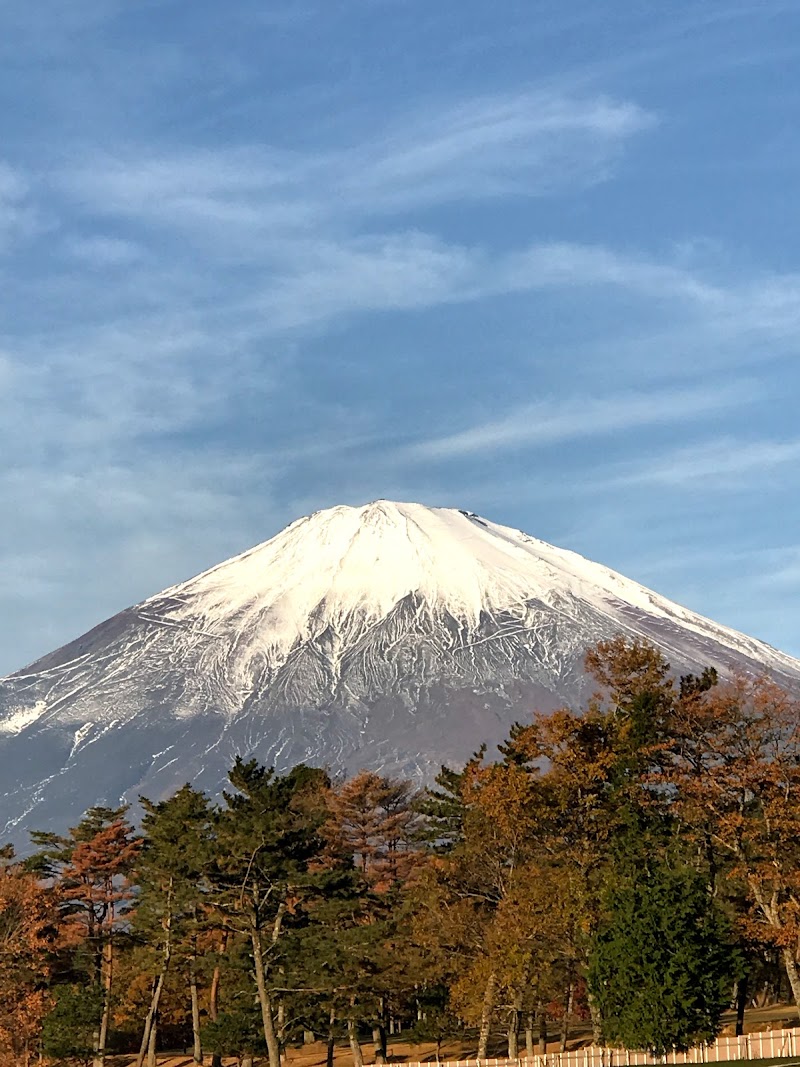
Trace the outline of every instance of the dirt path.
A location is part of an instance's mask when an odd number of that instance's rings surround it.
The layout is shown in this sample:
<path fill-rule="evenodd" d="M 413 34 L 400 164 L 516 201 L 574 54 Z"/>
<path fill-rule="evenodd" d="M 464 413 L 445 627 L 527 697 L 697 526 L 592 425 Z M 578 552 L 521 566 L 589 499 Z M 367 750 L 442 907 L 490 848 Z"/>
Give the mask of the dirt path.
<path fill-rule="evenodd" d="M 791 1005 L 774 1005 L 769 1007 L 748 1010 L 745 1017 L 745 1032 L 751 1032 L 785 1028 L 800 1025 L 796 1009 Z M 389 1047 L 389 1063 L 425 1062 L 436 1063 L 436 1049 L 433 1043 L 414 1045 L 392 1038 Z M 321 1042 L 288 1049 L 283 1058 L 283 1067 L 326 1067 L 326 1044 Z M 442 1044 L 441 1059 L 451 1061 L 476 1057 L 476 1047 L 462 1041 L 449 1041 Z M 570 1050 L 590 1043 L 591 1034 L 586 1024 L 577 1024 L 567 1044 Z M 158 1067 L 195 1067 L 191 1055 L 170 1056 L 166 1054 L 158 1058 Z M 352 1067 L 352 1055 L 347 1044 L 335 1049 L 335 1067 Z M 505 1043 L 499 1035 L 488 1051 L 492 1058 L 505 1056 Z M 136 1060 L 132 1057 L 112 1057 L 108 1061 L 116 1067 L 127 1067 Z M 732 1012 L 725 1015 L 723 1033 L 733 1034 L 735 1018 Z M 548 1045 L 548 1053 L 556 1052 L 559 1048 L 559 1037 L 555 1033 Z M 369 1062 L 371 1046 L 365 1043 L 363 1047 L 365 1062 Z M 236 1058 L 224 1060 L 225 1067 L 236 1067 Z M 258 1067 L 262 1061 L 255 1061 Z"/>

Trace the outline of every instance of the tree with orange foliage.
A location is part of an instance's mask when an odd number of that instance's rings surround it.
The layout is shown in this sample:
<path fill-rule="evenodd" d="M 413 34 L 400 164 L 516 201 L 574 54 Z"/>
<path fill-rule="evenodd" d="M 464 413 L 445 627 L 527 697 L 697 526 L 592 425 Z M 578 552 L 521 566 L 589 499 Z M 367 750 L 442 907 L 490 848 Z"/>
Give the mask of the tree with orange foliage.
<path fill-rule="evenodd" d="M 524 998 L 533 985 L 543 995 L 544 983 L 539 981 L 549 962 L 560 955 L 562 946 L 557 946 L 562 899 L 557 891 L 561 882 L 551 880 L 542 841 L 547 814 L 541 775 L 536 767 L 518 759 L 483 765 L 480 752 L 458 777 L 448 776 L 449 791 L 458 790 L 460 834 L 449 852 L 427 871 L 417 895 L 413 936 L 429 958 L 430 979 L 448 984 L 453 1008 L 462 1019 L 478 1028 L 478 1057 L 486 1057 L 491 1024 L 501 1006 L 505 1009 L 511 1053 L 516 1049 Z M 453 804 L 440 796 L 439 804 L 450 826 L 453 822 Z"/>
<path fill-rule="evenodd" d="M 125 816 L 125 808 L 96 807 L 89 810 L 79 824 L 64 837 L 49 833 L 33 833 L 32 838 L 41 850 L 27 862 L 28 867 L 49 878 L 58 891 L 61 945 L 86 961 L 87 979 L 99 990 L 102 1007 L 94 1040 L 94 1066 L 100 1067 L 104 1064 L 111 1011 L 116 942 L 120 928 L 125 924 L 134 893 L 129 878 L 141 844 Z"/>
<path fill-rule="evenodd" d="M 800 1012 L 800 703 L 767 678 L 738 677 L 730 683 L 713 687 L 698 686 L 695 679 L 685 679 L 673 718 L 673 737 L 660 781 L 674 793 L 673 810 L 706 856 L 713 875 L 719 867 L 743 881 L 751 905 L 744 924 L 749 937 L 778 949 L 798 1008 Z"/>
<path fill-rule="evenodd" d="M 535 826 L 529 827 L 537 842 L 539 859 L 557 865 L 562 885 L 569 886 L 571 943 L 563 952 L 569 963 L 570 982 L 577 976 L 586 977 L 592 940 L 599 924 L 613 841 L 643 819 L 643 812 L 653 806 L 653 794 L 649 787 L 648 772 L 658 761 L 667 734 L 673 687 L 668 665 L 654 647 L 639 641 L 629 642 L 620 637 L 598 643 L 586 656 L 586 666 L 601 688 L 582 713 L 566 709 L 536 716 L 531 724 L 513 727 L 508 742 L 501 747 L 505 763 L 538 778 L 542 801 Z M 602 1024 L 597 1006 L 590 996 L 589 1003 L 595 1041 L 600 1041 Z"/>
<path fill-rule="evenodd" d="M 356 1010 L 360 1012 L 362 1019 L 371 1018 L 376 1062 L 386 1062 L 387 1021 L 391 1011 L 390 1001 L 408 984 L 405 972 L 406 956 L 395 949 L 402 939 L 398 926 L 400 893 L 425 857 L 418 840 L 421 818 L 415 807 L 417 792 L 409 781 L 363 771 L 328 791 L 330 819 L 325 828 L 332 854 L 354 868 L 357 875 L 351 920 L 342 936 L 350 940 L 352 970 L 347 982 L 346 1006 L 332 1001 L 332 1010 L 345 1011 L 354 1054 L 358 1058 Z"/>
<path fill-rule="evenodd" d="M 0 1063 L 5 1067 L 27 1067 L 37 1048 L 43 1018 L 51 1006 L 47 988 L 58 918 L 55 893 L 43 885 L 35 875 L 13 861 L 13 853 L 5 848 L 0 869 Z"/>
<path fill-rule="evenodd" d="M 329 832 L 336 838 L 337 846 L 353 856 L 363 876 L 372 888 L 382 891 L 406 880 L 421 854 L 416 841 L 420 818 L 415 809 L 416 791 L 410 781 L 381 776 L 371 771 L 362 771 L 354 777 L 346 780 L 329 793 L 329 806 L 332 817 Z"/>

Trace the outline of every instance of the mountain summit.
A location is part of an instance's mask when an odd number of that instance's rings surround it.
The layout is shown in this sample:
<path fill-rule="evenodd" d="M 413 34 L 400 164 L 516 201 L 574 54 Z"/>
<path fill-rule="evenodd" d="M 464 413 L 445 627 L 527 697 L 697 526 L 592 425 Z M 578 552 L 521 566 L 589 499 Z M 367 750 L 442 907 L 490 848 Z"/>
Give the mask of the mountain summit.
<path fill-rule="evenodd" d="M 581 664 L 585 650 L 599 639 L 619 632 L 652 640 L 682 673 L 713 664 L 724 674 L 732 669 L 768 671 L 795 691 L 800 690 L 800 661 L 689 611 L 602 566 L 469 512 L 378 500 L 361 507 L 336 507 L 299 519 L 267 542 L 130 608 L 0 683 L 0 840 L 27 827 L 65 828 L 90 804 L 159 796 L 188 781 L 216 793 L 236 754 L 254 755 L 262 762 L 284 768 L 302 760 L 352 772 L 365 766 L 429 781 L 443 762 L 460 763 L 482 742 L 494 744 L 533 708 L 580 701 L 590 689 Z"/>

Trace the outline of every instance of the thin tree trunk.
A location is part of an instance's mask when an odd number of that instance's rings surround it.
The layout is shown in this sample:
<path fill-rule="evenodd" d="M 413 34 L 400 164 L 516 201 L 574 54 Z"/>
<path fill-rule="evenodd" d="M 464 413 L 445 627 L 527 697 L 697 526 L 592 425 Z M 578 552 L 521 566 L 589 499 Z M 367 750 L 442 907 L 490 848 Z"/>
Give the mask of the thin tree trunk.
<path fill-rule="evenodd" d="M 258 995 L 261 1010 L 264 1033 L 267 1046 L 269 1061 L 269 1067 L 281 1067 L 280 1047 L 274 1021 L 271 1001 L 267 989 L 260 936 L 258 929 L 251 929 L 251 937 Z"/>
<path fill-rule="evenodd" d="M 209 995 L 209 1014 L 212 1021 L 216 1023 L 219 1013 L 219 994 L 221 977 L 220 966 L 216 965 L 213 971 Z M 222 1057 L 220 1053 L 212 1053 L 211 1067 L 222 1067 Z M 227 933 L 223 935 L 220 952 L 224 952 L 227 946 Z"/>
<path fill-rule="evenodd" d="M 509 1021 L 509 1060 L 519 1060 L 519 1031 L 522 1027 L 523 1021 L 523 1000 L 530 975 L 529 970 L 526 966 L 523 976 L 523 980 L 514 993 L 514 1000 L 511 1006 L 511 1017 Z"/>
<path fill-rule="evenodd" d="M 158 1018 L 157 1016 L 152 1019 L 148 1042 L 147 1067 L 157 1067 L 156 1049 L 157 1041 Z"/>
<path fill-rule="evenodd" d="M 190 977 L 191 1011 L 192 1015 L 193 1047 L 193 1059 L 196 1064 L 203 1064 L 203 1058 L 200 1027 L 200 1013 L 198 989 L 196 974 L 194 968 L 195 962 L 193 959 Z"/>
<path fill-rule="evenodd" d="M 385 1064 L 387 1061 L 386 1038 L 386 1031 L 382 1024 L 379 1023 L 373 1027 L 374 1062 L 375 1064 Z"/>
<path fill-rule="evenodd" d="M 480 1025 L 477 1055 L 477 1059 L 485 1059 L 488 1051 L 488 1045 L 497 987 L 497 977 L 493 971 L 488 978 L 484 993 Z"/>
<path fill-rule="evenodd" d="M 560 1051 L 562 1054 L 566 1052 L 569 1033 L 569 1028 L 573 1004 L 573 985 L 572 978 L 570 978 L 568 984 L 565 996 L 564 1009 L 562 1020 Z"/>
<path fill-rule="evenodd" d="M 335 1023 L 336 1019 L 335 1012 L 332 1008 L 329 1015 L 329 1024 L 327 1040 L 326 1057 L 326 1067 L 334 1067 L 335 1041 Z"/>
<path fill-rule="evenodd" d="M 526 1019 L 525 1035 L 526 1045 L 526 1054 L 528 1059 L 532 1060 L 534 1056 L 533 1035 L 534 1017 L 532 1013 L 528 1013 Z"/>
<path fill-rule="evenodd" d="M 800 1012 L 800 972 L 791 947 L 788 946 L 782 949 L 782 956 L 786 972 L 790 985 L 796 1009 Z"/>
<path fill-rule="evenodd" d="M 139 1053 L 136 1063 L 136 1067 L 143 1067 L 150 1043 L 151 1035 L 155 1029 L 157 1014 L 166 972 L 166 964 L 165 964 L 155 983 L 150 1006 L 146 1017 L 143 1035 Z"/>
<path fill-rule="evenodd" d="M 509 1019 L 507 1034 L 507 1058 L 511 1060 L 515 1060 L 519 1058 L 518 1040 L 519 1032 L 519 1023 L 517 1013 L 512 1010 Z"/>
<path fill-rule="evenodd" d="M 748 976 L 746 975 L 738 979 L 736 987 L 736 1019 L 735 1036 L 742 1036 L 744 1032 L 744 1015 L 747 1001 L 748 983 Z"/>
<path fill-rule="evenodd" d="M 603 1042 L 602 1025 L 602 1018 L 599 1006 L 591 991 L 587 991 L 587 998 L 591 1021 L 592 1035 L 592 1041 L 595 1046 L 602 1046 Z"/>
<path fill-rule="evenodd" d="M 546 1055 L 547 1051 L 548 1036 L 547 1019 L 546 1012 L 544 1004 L 540 1001 L 537 1005 L 537 1011 L 536 1011 L 538 1030 L 538 1054 L 541 1056 Z"/>
<path fill-rule="evenodd" d="M 136 1063 L 136 1067 L 143 1067 L 144 1060 L 151 1042 L 151 1036 L 155 1028 L 160 999 L 171 957 L 172 944 L 171 940 L 172 926 L 172 895 L 173 885 L 172 878 L 170 878 L 167 891 L 167 899 L 163 927 L 165 936 L 162 960 L 162 966 L 154 988 L 150 1006 L 146 1018 L 140 1050 Z"/>
<path fill-rule="evenodd" d="M 220 967 L 216 965 L 213 971 L 209 995 L 209 1014 L 212 1021 L 216 1022 L 218 1018 L 219 1004 L 220 972 Z"/>
<path fill-rule="evenodd" d="M 527 973 L 523 982 L 515 992 L 508 1027 L 508 1058 L 513 1059 L 519 1059 L 519 1035 L 521 1027 L 522 1017 L 522 1006 L 524 993 L 524 989 L 527 985 Z"/>
<path fill-rule="evenodd" d="M 102 947 L 101 964 L 103 999 L 101 1019 L 99 1029 L 96 1033 L 94 1046 L 93 1067 L 104 1067 L 111 1006 L 111 993 L 113 973 L 113 944 L 111 940 L 111 930 L 113 930 L 114 912 L 113 907 L 109 910 L 110 922 L 110 928 L 106 936 Z"/>
<path fill-rule="evenodd" d="M 363 1055 L 358 1037 L 358 1028 L 354 1013 L 355 1005 L 355 997 L 351 997 L 350 1002 L 350 1014 L 347 1021 L 347 1028 L 349 1041 L 353 1057 L 353 1067 L 364 1067 Z"/>

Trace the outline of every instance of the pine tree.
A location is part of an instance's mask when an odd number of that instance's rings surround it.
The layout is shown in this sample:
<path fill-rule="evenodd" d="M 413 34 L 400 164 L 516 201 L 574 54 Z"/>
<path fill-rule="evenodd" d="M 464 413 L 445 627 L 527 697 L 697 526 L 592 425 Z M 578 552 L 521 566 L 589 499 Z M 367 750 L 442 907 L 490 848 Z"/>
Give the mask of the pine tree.
<path fill-rule="evenodd" d="M 149 950 L 153 968 L 153 991 L 143 1030 L 139 1059 L 140 1066 L 150 1045 L 168 972 L 176 969 L 185 975 L 192 1021 L 194 1062 L 202 1063 L 198 985 L 199 939 L 207 918 L 208 879 L 212 854 L 212 824 L 208 798 L 187 784 L 166 800 L 156 804 L 142 797 L 144 844 L 136 866 L 135 878 L 138 894 L 133 929 Z"/>
<path fill-rule="evenodd" d="M 325 799 L 330 784 L 325 772 L 300 765 L 282 777 L 252 761 L 237 760 L 229 778 L 236 792 L 224 793 L 226 807 L 215 820 L 216 841 L 212 896 L 215 907 L 232 935 L 244 936 L 249 942 L 270 1067 L 280 1067 L 279 997 L 273 988 L 284 984 L 281 980 L 281 952 L 289 930 L 300 923 L 317 895 L 326 843 L 320 830 L 329 817 Z"/>
<path fill-rule="evenodd" d="M 590 986 L 602 1013 L 605 1038 L 613 1043 L 661 1055 L 713 1039 L 719 1031 L 722 1012 L 728 1005 L 735 966 L 728 925 L 710 894 L 704 877 L 690 868 L 664 860 L 643 859 L 609 892 L 608 914 L 594 940 L 589 971 Z M 628 867 L 633 866 L 629 852 Z"/>
<path fill-rule="evenodd" d="M 43 1021 L 42 1032 L 42 1048 L 47 1057 L 56 1062 L 71 1065 L 76 1061 L 81 1064 L 90 1064 L 95 1055 L 95 1034 L 98 1018 L 102 1015 L 104 997 L 102 991 L 96 987 L 85 988 L 63 984 L 55 987 L 54 993 L 55 1003 Z"/>

